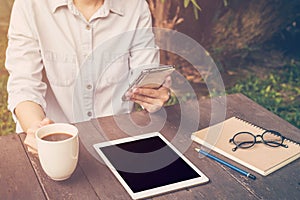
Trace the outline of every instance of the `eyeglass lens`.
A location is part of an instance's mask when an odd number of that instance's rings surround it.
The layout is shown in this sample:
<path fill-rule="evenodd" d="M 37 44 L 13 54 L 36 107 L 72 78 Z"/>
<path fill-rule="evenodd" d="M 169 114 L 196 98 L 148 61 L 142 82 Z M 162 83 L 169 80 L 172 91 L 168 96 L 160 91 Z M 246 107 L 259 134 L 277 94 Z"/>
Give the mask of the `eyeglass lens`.
<path fill-rule="evenodd" d="M 261 135 L 253 135 L 252 133 L 248 132 L 240 132 L 234 135 L 234 137 L 228 142 L 232 142 L 237 146 L 231 150 L 236 152 L 237 148 L 248 148 L 252 147 L 255 143 L 263 143 L 269 146 L 274 147 L 282 146 L 286 148 L 288 146 L 283 144 L 284 137 L 278 132 L 271 130 L 267 130 Z M 262 138 L 260 139 L 262 140 L 257 140 L 258 137 Z"/>
<path fill-rule="evenodd" d="M 240 132 L 238 133 L 229 141 L 232 142 L 237 146 L 231 150 L 235 151 L 238 148 L 248 148 L 252 147 L 255 143 L 256 140 L 254 135 L 252 133 L 248 132 Z"/>
<path fill-rule="evenodd" d="M 273 131 L 265 131 L 262 135 L 262 140 L 263 138 L 264 143 L 270 146 L 275 147 L 280 146 L 283 142 L 283 138 L 280 133 Z"/>

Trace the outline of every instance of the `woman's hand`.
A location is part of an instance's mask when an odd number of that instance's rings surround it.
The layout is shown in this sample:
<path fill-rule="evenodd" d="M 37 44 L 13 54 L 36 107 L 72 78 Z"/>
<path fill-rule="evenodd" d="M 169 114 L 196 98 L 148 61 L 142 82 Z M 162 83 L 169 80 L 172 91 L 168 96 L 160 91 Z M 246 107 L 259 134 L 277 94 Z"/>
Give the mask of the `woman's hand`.
<path fill-rule="evenodd" d="M 130 98 L 133 102 L 137 103 L 140 105 L 149 112 L 152 113 L 157 111 L 163 106 L 165 102 L 167 102 L 170 96 L 170 89 L 167 87 L 163 86 L 157 89 L 147 88 L 135 88 Z"/>
<path fill-rule="evenodd" d="M 53 123 L 53 121 L 47 118 L 45 118 L 41 121 L 38 121 L 33 123 L 30 128 L 27 129 L 26 133 L 27 133 L 26 137 L 24 141 L 24 143 L 27 147 L 29 152 L 34 153 L 32 154 L 37 154 L 37 145 L 35 135 L 36 130 L 41 127 L 49 124 Z"/>

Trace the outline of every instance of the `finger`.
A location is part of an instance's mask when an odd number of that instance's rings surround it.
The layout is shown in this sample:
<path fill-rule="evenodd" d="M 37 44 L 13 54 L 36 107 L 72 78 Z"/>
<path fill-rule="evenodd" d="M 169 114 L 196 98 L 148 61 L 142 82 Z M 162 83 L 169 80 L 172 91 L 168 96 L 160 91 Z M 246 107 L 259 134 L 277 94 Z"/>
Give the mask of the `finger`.
<path fill-rule="evenodd" d="M 38 153 L 37 149 L 34 148 L 30 146 L 27 146 L 27 150 L 32 153 L 32 154 L 37 155 Z"/>
<path fill-rule="evenodd" d="M 151 104 L 141 101 L 137 100 L 133 102 L 140 104 L 139 105 L 141 106 L 146 110 L 151 113 L 153 113 L 161 109 L 162 106 L 158 105 Z"/>
<path fill-rule="evenodd" d="M 171 76 L 167 76 L 163 85 L 164 87 L 169 88 L 171 87 L 172 83 L 172 81 Z"/>
<path fill-rule="evenodd" d="M 161 106 L 165 103 L 160 99 L 154 98 L 138 94 L 134 94 L 131 98 L 132 101 L 137 102 L 135 101 L 143 102 L 148 104 L 152 104 Z"/>
<path fill-rule="evenodd" d="M 30 152 L 34 153 L 36 151 L 37 153 L 37 145 L 35 137 L 35 133 L 37 129 L 48 124 L 50 124 L 54 122 L 48 118 L 44 118 L 42 121 L 34 123 L 31 128 L 27 129 L 26 133 L 27 133 L 25 138 L 24 143 L 27 147 Z"/>
<path fill-rule="evenodd" d="M 136 95 L 141 95 L 152 98 L 153 99 L 159 99 L 164 102 L 165 102 L 169 99 L 170 95 L 170 89 L 165 87 L 162 87 L 158 89 L 143 88 L 139 88 L 135 90 L 133 96 L 132 94 L 132 98 L 137 98 Z M 149 100 L 151 100 L 150 98 Z"/>
<path fill-rule="evenodd" d="M 170 89 L 168 87 L 164 87 L 164 86 L 160 88 L 159 91 L 161 92 L 160 97 L 161 100 L 165 102 L 164 103 L 168 101 L 170 97 L 171 93 Z"/>
<path fill-rule="evenodd" d="M 32 129 L 28 129 L 28 131 L 26 137 L 24 141 L 24 143 L 26 146 L 31 148 L 32 149 L 37 149 L 37 145 L 35 137 L 35 131 Z"/>
<path fill-rule="evenodd" d="M 160 94 L 158 90 L 159 89 L 147 88 L 138 88 L 135 90 L 134 91 L 132 96 L 134 97 L 135 94 L 136 96 L 136 94 L 145 96 L 154 98 L 158 98 Z"/>
<path fill-rule="evenodd" d="M 34 135 L 37 128 L 29 128 L 26 133 L 28 134 L 26 135 Z"/>
<path fill-rule="evenodd" d="M 53 121 L 48 118 L 44 118 L 40 123 L 40 127 L 43 126 L 54 123 Z"/>

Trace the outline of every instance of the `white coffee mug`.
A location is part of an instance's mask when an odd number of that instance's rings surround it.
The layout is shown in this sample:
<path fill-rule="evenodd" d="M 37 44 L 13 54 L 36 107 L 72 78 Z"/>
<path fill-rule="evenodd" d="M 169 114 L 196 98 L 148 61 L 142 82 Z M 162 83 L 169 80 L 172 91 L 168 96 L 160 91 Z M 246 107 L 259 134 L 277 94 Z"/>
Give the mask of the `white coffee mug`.
<path fill-rule="evenodd" d="M 36 131 L 36 136 L 38 152 L 39 159 L 42 167 L 45 172 L 51 179 L 59 181 L 64 180 L 70 177 L 76 168 L 78 160 L 79 149 L 78 130 L 76 127 L 70 124 L 62 123 L 55 123 L 44 126 L 40 128 Z"/>

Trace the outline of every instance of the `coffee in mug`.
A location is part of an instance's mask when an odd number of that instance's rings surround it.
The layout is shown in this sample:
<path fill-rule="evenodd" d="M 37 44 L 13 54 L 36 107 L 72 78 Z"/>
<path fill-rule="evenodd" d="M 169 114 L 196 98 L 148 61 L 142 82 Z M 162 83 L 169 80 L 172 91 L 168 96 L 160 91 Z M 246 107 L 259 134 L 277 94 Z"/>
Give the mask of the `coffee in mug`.
<path fill-rule="evenodd" d="M 64 180 L 70 177 L 75 170 L 77 165 L 78 160 L 79 148 L 78 129 L 74 126 L 70 124 L 64 123 L 55 123 L 44 126 L 40 128 L 36 131 L 36 136 L 38 152 L 39 159 L 42 167 L 45 172 L 51 179 L 59 181 Z"/>
<path fill-rule="evenodd" d="M 51 141 L 60 141 L 65 140 L 72 137 L 72 135 L 68 133 L 52 133 L 54 134 L 50 134 L 45 136 L 41 138 L 42 140 Z"/>

